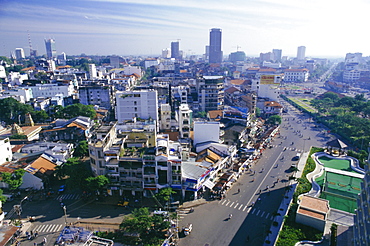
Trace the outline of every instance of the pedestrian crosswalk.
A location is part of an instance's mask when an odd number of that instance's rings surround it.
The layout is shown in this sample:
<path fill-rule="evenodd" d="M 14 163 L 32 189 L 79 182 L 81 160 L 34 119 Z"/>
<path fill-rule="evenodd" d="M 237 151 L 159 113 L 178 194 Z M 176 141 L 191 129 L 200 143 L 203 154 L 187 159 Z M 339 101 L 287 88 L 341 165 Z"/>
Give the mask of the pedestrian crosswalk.
<path fill-rule="evenodd" d="M 80 198 L 82 196 L 79 194 L 61 194 L 63 195 L 59 195 L 54 199 L 57 200 L 76 200 Z"/>
<path fill-rule="evenodd" d="M 65 224 L 40 224 L 42 225 L 37 225 L 36 227 L 32 229 L 33 232 L 37 231 L 38 232 L 56 232 L 61 231 L 64 225 Z"/>
<path fill-rule="evenodd" d="M 274 216 L 272 214 L 265 211 L 260 210 L 249 205 L 246 205 L 241 203 L 233 202 L 227 199 L 224 199 L 219 202 L 221 205 L 235 209 L 251 214 L 261 217 L 265 219 L 273 220 L 274 218 Z"/>

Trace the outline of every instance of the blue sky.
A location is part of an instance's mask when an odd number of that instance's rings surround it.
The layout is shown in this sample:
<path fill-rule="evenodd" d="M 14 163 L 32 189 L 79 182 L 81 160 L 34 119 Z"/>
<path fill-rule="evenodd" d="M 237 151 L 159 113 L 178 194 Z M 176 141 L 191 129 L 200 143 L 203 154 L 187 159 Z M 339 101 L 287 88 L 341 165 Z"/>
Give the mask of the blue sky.
<path fill-rule="evenodd" d="M 84 53 L 94 55 L 159 55 L 162 49 L 170 47 L 170 42 L 180 39 L 180 47 L 186 54 L 203 54 L 206 46 L 209 42 L 209 29 L 214 28 L 221 28 L 223 33 L 222 40 L 222 47 L 225 56 L 236 50 L 238 46 L 250 56 L 254 56 L 262 52 L 268 52 L 275 48 L 283 50 L 283 55 L 296 56 L 297 46 L 306 46 L 306 56 L 331 56 L 344 57 L 347 52 L 362 52 L 365 56 L 370 55 L 370 38 L 366 27 L 370 21 L 370 16 L 367 12 L 370 8 L 370 2 L 365 0 L 340 1 L 336 0 L 313 0 L 309 1 L 297 0 L 231 0 L 227 1 L 215 0 L 67 0 L 60 1 L 42 0 L 0 0 L 0 55 L 7 55 L 16 48 L 21 47 L 29 54 L 28 33 L 29 31 L 33 47 L 38 50 L 39 54 L 45 54 L 44 38 L 55 38 L 58 55 L 62 52 L 73 55 Z"/>

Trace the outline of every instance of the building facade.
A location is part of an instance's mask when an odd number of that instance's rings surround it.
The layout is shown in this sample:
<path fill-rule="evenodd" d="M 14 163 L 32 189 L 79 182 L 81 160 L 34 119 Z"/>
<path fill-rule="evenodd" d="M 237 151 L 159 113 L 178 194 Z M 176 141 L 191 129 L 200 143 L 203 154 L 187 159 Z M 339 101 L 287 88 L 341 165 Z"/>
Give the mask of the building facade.
<path fill-rule="evenodd" d="M 197 86 L 198 96 L 199 108 L 201 111 L 218 110 L 223 109 L 224 101 L 224 76 L 204 76 L 196 80 Z"/>
<path fill-rule="evenodd" d="M 177 41 L 175 42 L 171 42 L 171 58 L 178 59 L 182 58 L 180 56 L 179 42 Z"/>
<path fill-rule="evenodd" d="M 300 60 L 304 60 L 306 55 L 305 56 L 306 51 L 306 47 L 304 46 L 299 46 L 297 50 L 297 59 Z"/>
<path fill-rule="evenodd" d="M 223 54 L 221 48 L 222 37 L 222 33 L 221 29 L 217 28 L 214 28 L 210 30 L 210 36 L 209 55 L 209 63 L 221 63 L 222 61 Z"/>
<path fill-rule="evenodd" d="M 109 109 L 112 107 L 113 101 L 113 90 L 111 86 L 105 86 L 98 85 L 94 86 L 83 86 L 79 87 L 79 99 L 81 104 L 88 105 L 96 105 L 102 108 Z"/>
<path fill-rule="evenodd" d="M 47 58 L 49 59 L 56 58 L 57 53 L 56 52 L 55 40 L 53 39 L 45 39 L 45 43 Z"/>
<path fill-rule="evenodd" d="M 116 92 L 116 118 L 120 124 L 127 120 L 131 120 L 134 118 L 148 119 L 150 118 L 154 120 L 158 123 L 158 100 L 157 91 L 153 90 L 144 90 L 140 91 L 120 91 Z"/>

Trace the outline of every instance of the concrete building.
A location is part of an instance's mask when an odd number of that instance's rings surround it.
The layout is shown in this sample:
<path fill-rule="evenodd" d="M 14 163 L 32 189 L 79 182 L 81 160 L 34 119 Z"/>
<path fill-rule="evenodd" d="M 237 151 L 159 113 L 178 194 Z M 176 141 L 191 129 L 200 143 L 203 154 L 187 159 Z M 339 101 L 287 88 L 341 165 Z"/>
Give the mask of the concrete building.
<path fill-rule="evenodd" d="M 300 60 L 304 60 L 306 56 L 306 47 L 304 46 L 299 46 L 297 50 L 297 59 Z"/>
<path fill-rule="evenodd" d="M 192 127 L 192 111 L 189 107 L 188 104 L 182 104 L 179 106 L 178 115 L 178 120 L 179 126 L 180 138 L 189 138 L 190 136 L 190 131 Z"/>
<path fill-rule="evenodd" d="M 222 33 L 221 29 L 217 28 L 214 28 L 210 30 L 210 36 L 209 55 L 209 63 L 220 63 L 222 62 L 223 54 L 222 49 L 221 51 Z"/>
<path fill-rule="evenodd" d="M 176 60 L 181 59 L 179 44 L 179 41 L 175 41 L 177 42 L 171 42 L 171 58 L 178 59 Z"/>
<path fill-rule="evenodd" d="M 194 146 L 195 146 L 200 143 L 209 142 L 214 142 L 218 143 L 220 140 L 220 133 L 221 135 L 220 126 L 220 122 L 209 122 L 195 121 L 193 126 L 194 132 L 194 137 L 193 142 Z"/>
<path fill-rule="evenodd" d="M 120 68 L 120 57 L 118 56 L 111 56 L 110 59 L 110 65 L 114 68 Z"/>
<path fill-rule="evenodd" d="M 310 226 L 324 232 L 325 225 L 330 211 L 329 201 L 322 199 L 314 197 L 308 196 L 302 196 L 297 210 L 296 217 L 296 222 L 305 225 Z"/>
<path fill-rule="evenodd" d="M 94 64 L 90 64 L 88 65 L 89 67 L 89 78 L 93 80 L 98 78 L 97 76 L 97 72 L 96 65 Z"/>
<path fill-rule="evenodd" d="M 167 48 L 165 49 L 163 49 L 162 52 L 162 56 L 160 57 L 165 58 L 170 58 L 171 56 L 171 50 Z"/>
<path fill-rule="evenodd" d="M 21 74 L 18 72 L 13 72 L 13 71 L 8 74 L 8 80 L 9 84 L 13 86 L 16 85 L 22 85 L 24 80 L 28 80 L 29 77 L 28 74 Z"/>
<path fill-rule="evenodd" d="M 160 109 L 160 130 L 169 130 L 171 126 L 171 106 L 168 104 L 161 104 Z"/>
<path fill-rule="evenodd" d="M 361 192 L 357 199 L 357 203 L 358 207 L 355 212 L 353 232 L 353 245 L 360 246 L 365 246 L 370 245 L 370 215 L 369 211 L 370 203 L 370 169 L 368 165 L 365 165 L 365 175 L 362 183 L 361 184 Z M 369 155 L 367 163 L 370 163 L 370 155 Z"/>
<path fill-rule="evenodd" d="M 236 52 L 232 52 L 229 57 L 230 62 L 240 62 L 245 61 L 246 57 L 246 55 L 244 51 L 238 51 Z"/>
<path fill-rule="evenodd" d="M 15 51 L 16 60 L 21 60 L 25 58 L 25 54 L 23 48 L 16 48 Z"/>
<path fill-rule="evenodd" d="M 269 100 L 275 101 L 279 101 L 280 95 L 280 85 L 283 78 L 283 74 L 258 74 L 255 79 L 252 80 L 252 84 L 251 89 L 256 92 L 258 97 L 263 98 L 269 98 Z"/>
<path fill-rule="evenodd" d="M 273 49 L 272 53 L 273 51 L 274 61 L 277 62 L 281 62 L 282 58 L 282 50 L 280 49 Z"/>
<path fill-rule="evenodd" d="M 284 81 L 287 82 L 305 82 L 308 80 L 309 74 L 309 70 L 304 68 L 305 69 L 285 69 L 284 72 Z"/>
<path fill-rule="evenodd" d="M 154 120 L 158 123 L 158 100 L 157 91 L 153 90 L 144 90 L 140 91 L 120 91 L 116 92 L 116 118 L 120 124 L 127 120 L 131 120 L 134 118 L 148 119 L 150 118 Z"/>
<path fill-rule="evenodd" d="M 3 95 L 12 95 L 19 96 L 25 100 L 21 102 L 24 102 L 22 103 L 29 102 L 32 97 L 33 99 L 33 95 L 32 90 L 33 89 L 27 88 L 18 87 L 18 88 L 11 89 L 3 92 Z"/>
<path fill-rule="evenodd" d="M 218 110 L 223 108 L 224 102 L 224 76 L 204 76 L 196 80 L 198 95 L 199 107 L 201 111 Z"/>
<path fill-rule="evenodd" d="M 64 96 L 62 97 L 67 97 L 71 96 L 75 93 L 73 84 L 71 82 L 67 84 L 37 84 L 34 86 L 28 86 L 24 88 L 32 89 L 33 98 L 42 97 L 52 97 L 58 95 L 56 94 L 61 94 Z"/>
<path fill-rule="evenodd" d="M 57 53 L 56 51 L 55 40 L 53 39 L 47 39 L 43 40 L 45 41 L 46 52 L 48 60 L 49 59 L 56 58 Z"/>
<path fill-rule="evenodd" d="M 94 85 L 90 86 L 83 86 L 79 87 L 79 99 L 81 104 L 88 105 L 96 105 L 102 108 L 109 109 L 112 107 L 113 103 L 113 88 L 110 86 L 97 85 Z"/>
<path fill-rule="evenodd" d="M 0 137 L 0 154 L 1 152 L 0 159 L 0 165 L 1 165 L 12 160 L 12 148 L 10 144 L 10 141 L 8 137 Z"/>

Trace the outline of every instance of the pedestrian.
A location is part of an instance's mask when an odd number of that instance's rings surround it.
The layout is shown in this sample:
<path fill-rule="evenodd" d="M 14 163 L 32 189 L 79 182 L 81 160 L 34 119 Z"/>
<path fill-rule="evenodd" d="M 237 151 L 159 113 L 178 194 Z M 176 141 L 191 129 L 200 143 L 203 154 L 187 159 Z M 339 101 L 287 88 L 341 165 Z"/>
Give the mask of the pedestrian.
<path fill-rule="evenodd" d="M 238 193 L 240 193 L 240 189 L 238 189 Z"/>
<path fill-rule="evenodd" d="M 34 234 L 35 235 L 35 239 L 38 235 L 38 231 L 36 230 Z"/>
<path fill-rule="evenodd" d="M 47 242 L 47 240 L 45 236 L 43 239 L 43 243 L 46 244 Z"/>

